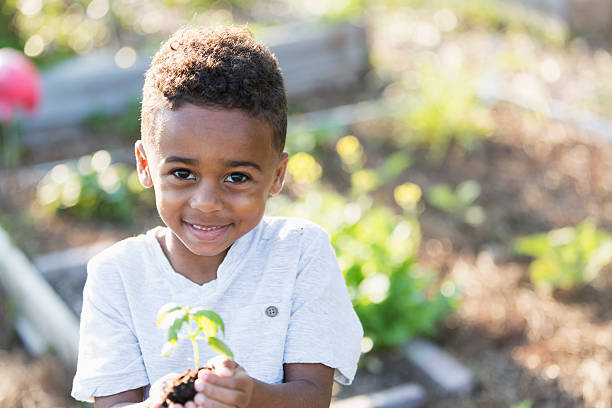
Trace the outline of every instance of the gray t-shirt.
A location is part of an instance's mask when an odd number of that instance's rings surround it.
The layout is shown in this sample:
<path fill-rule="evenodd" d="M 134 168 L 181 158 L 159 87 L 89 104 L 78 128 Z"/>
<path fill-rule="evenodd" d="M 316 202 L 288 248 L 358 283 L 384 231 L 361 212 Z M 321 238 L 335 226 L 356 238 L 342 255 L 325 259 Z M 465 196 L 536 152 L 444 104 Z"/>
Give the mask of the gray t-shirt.
<path fill-rule="evenodd" d="M 156 229 L 119 242 L 92 258 L 89 264 L 81 320 L 78 365 L 71 395 L 78 400 L 87 400 L 94 396 L 105 396 L 149 385 L 167 373 L 193 368 L 192 346 L 188 339 L 181 339 L 166 358 L 161 352 L 165 339 L 164 332 L 156 326 L 156 315 L 162 305 L 172 301 L 182 306 L 201 307 L 216 311 L 225 322 L 225 336 L 220 338 L 233 350 L 235 360 L 254 378 L 269 383 L 282 383 L 284 363 L 321 363 L 336 369 L 334 379 L 343 384 L 351 384 L 360 354 L 362 327 L 352 306 L 344 280 L 327 233 L 314 223 L 299 219 L 265 216 L 257 226 L 234 243 L 218 269 L 216 280 L 199 285 L 174 271 L 156 239 Z M 199 360 L 202 365 L 216 354 L 205 344 L 199 344 Z M 276 313 L 265 312 L 271 305 Z"/>

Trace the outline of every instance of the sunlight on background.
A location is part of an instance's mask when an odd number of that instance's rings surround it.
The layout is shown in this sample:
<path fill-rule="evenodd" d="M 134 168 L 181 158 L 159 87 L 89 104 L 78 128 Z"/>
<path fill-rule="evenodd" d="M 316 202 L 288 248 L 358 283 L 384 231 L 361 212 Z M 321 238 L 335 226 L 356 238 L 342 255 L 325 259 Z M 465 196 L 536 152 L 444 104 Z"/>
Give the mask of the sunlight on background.
<path fill-rule="evenodd" d="M 415 336 L 434 337 L 460 355 L 478 376 L 479 392 L 473 398 L 496 398 L 494 406 L 529 408 L 534 386 L 564 402 L 600 408 L 611 398 L 610 332 L 606 323 L 612 243 L 612 168 L 608 146 L 612 131 L 612 1 L 383 0 L 300 1 L 212 0 L 7 0 L 0 9 L 0 46 L 20 50 L 46 77 L 68 77 L 70 86 L 98 96 L 107 88 L 117 97 L 86 113 L 76 132 L 85 138 L 63 144 L 60 138 L 71 131 L 53 123 L 54 109 L 41 129 L 33 127 L 27 112 L 34 110 L 42 94 L 30 71 L 31 91 L 5 80 L 0 87 L 0 156 L 10 171 L 32 170 L 36 176 L 0 177 L 0 222 L 33 257 L 66 246 L 88 245 L 104 233 L 115 239 L 156 221 L 153 191 L 141 187 L 133 163 L 133 143 L 140 135 L 140 104 L 134 95 L 121 99 L 124 84 L 116 87 L 103 75 L 79 86 L 75 79 L 90 72 L 102 61 L 115 76 L 137 72 L 139 80 L 160 42 L 181 25 L 247 24 L 257 37 L 276 45 L 281 66 L 287 77 L 302 68 L 301 82 L 340 65 L 339 85 L 296 96 L 289 92 L 290 114 L 286 149 L 290 153 L 283 193 L 269 199 L 267 214 L 305 217 L 322 225 L 328 233 L 365 334 L 361 343 L 364 373 L 381 376 L 384 350 L 403 346 Z M 338 27 L 364 28 L 349 38 L 337 33 L 316 40 L 322 55 L 303 52 L 316 35 Z M 356 55 L 367 46 L 361 65 L 329 62 L 338 55 Z M 347 80 L 352 69 L 358 70 L 355 83 Z M 537 10 L 521 6 L 526 3 L 537 5 Z M 483 349 L 473 355 L 474 343 Z"/>

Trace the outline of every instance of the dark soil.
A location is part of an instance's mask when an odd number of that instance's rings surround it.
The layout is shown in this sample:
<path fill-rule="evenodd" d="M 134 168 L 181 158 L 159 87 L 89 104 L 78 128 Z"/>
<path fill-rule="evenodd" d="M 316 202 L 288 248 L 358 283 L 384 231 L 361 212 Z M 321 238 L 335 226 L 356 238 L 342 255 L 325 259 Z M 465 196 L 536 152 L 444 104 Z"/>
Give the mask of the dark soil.
<path fill-rule="evenodd" d="M 164 390 L 164 393 L 162 407 L 165 408 L 169 407 L 173 403 L 183 404 L 189 401 L 192 401 L 196 393 L 194 384 L 198 377 L 199 370 L 192 370 L 188 370 L 175 380 Z"/>

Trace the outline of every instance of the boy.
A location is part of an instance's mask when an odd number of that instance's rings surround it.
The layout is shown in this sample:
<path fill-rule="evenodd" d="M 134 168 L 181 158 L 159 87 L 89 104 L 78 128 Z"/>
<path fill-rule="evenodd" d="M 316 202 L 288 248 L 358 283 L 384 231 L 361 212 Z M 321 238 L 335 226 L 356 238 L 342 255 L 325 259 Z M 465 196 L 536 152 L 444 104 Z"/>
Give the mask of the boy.
<path fill-rule="evenodd" d="M 169 301 L 192 307 L 199 306 L 216 311 L 226 323 L 225 341 L 234 352 L 235 361 L 218 357 L 208 362 L 213 372 L 201 372 L 196 384 L 197 395 L 184 407 L 328 407 L 333 380 L 350 385 L 360 353 L 361 327 L 352 306 L 327 233 L 309 221 L 263 216 L 267 197 L 279 193 L 283 184 L 288 156 L 283 150 L 287 123 L 287 105 L 281 72 L 273 55 L 244 29 L 222 28 L 205 30 L 183 29 L 173 35 L 156 54 L 146 75 L 142 106 L 142 139 L 136 142 L 135 150 L 140 183 L 155 190 L 157 209 L 165 225 L 118 243 L 90 260 L 84 295 L 78 365 L 72 396 L 81 401 L 93 397 L 97 407 L 160 407 L 160 390 L 165 382 L 190 366 L 190 342 L 180 340 L 168 359 L 160 354 L 165 338 L 154 322 L 158 309 Z M 200 347 L 200 359 L 208 360 L 215 354 L 207 347 Z"/>

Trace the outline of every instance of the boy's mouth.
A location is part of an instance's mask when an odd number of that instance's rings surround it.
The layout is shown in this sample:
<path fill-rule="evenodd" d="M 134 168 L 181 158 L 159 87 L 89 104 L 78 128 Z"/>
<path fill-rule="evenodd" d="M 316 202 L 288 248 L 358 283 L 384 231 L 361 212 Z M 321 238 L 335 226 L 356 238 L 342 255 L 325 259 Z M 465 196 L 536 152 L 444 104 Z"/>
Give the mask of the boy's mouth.
<path fill-rule="evenodd" d="M 208 226 L 203 226 L 195 224 L 190 224 L 193 228 L 204 231 L 211 231 L 223 228 L 227 225 L 216 226 L 212 226 L 206 227 Z"/>
<path fill-rule="evenodd" d="M 194 224 L 187 222 L 184 223 L 188 228 L 192 235 L 194 237 L 199 240 L 206 241 L 212 241 L 216 240 L 225 234 L 228 230 L 231 224 L 219 225 L 206 225 Z"/>

